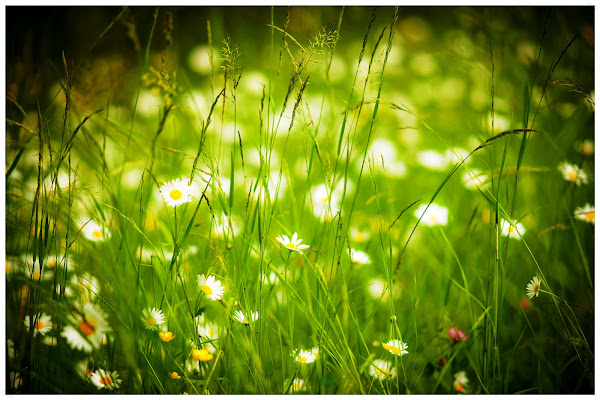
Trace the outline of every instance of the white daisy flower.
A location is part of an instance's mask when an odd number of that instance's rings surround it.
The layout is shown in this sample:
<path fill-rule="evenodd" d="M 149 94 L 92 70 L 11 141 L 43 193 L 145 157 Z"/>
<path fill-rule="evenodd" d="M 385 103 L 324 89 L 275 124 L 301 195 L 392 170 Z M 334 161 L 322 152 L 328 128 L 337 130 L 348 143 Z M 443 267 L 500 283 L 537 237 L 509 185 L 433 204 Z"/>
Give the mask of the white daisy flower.
<path fill-rule="evenodd" d="M 446 225 L 448 221 L 448 209 L 435 203 L 431 203 L 428 208 L 426 204 L 422 204 L 413 214 L 418 218 L 422 216 L 421 222 L 428 226 L 442 225 Z"/>
<path fill-rule="evenodd" d="M 146 329 L 153 330 L 158 330 L 159 326 L 165 323 L 165 318 L 164 314 L 160 309 L 154 308 L 148 308 L 143 310 L 143 316 L 142 320 L 146 323 Z"/>
<path fill-rule="evenodd" d="M 291 251 L 296 251 L 302 254 L 302 250 L 306 249 L 310 247 L 309 245 L 301 245 L 302 239 L 298 239 L 297 233 L 295 231 L 291 239 L 287 236 L 282 234 L 276 238 L 284 247 Z"/>
<path fill-rule="evenodd" d="M 222 287 L 221 282 L 216 280 L 214 276 L 210 276 L 206 277 L 203 273 L 202 275 L 198 275 L 198 284 L 203 292 L 209 299 L 213 300 L 220 300 L 224 292 L 224 288 Z"/>
<path fill-rule="evenodd" d="M 98 242 L 107 240 L 111 237 L 111 233 L 106 227 L 99 224 L 92 220 L 91 220 L 83 226 L 82 231 L 84 235 L 88 240 Z"/>
<path fill-rule="evenodd" d="M 185 183 L 179 178 L 165 183 L 160 187 L 160 191 L 165 202 L 172 207 L 176 207 L 177 206 L 191 201 L 191 190 L 190 186 Z"/>
<path fill-rule="evenodd" d="M 61 336 L 65 337 L 71 348 L 79 350 L 89 354 L 94 348 L 98 349 L 102 343 L 103 335 L 112 331 L 102 310 L 92 303 L 84 303 L 80 312 L 68 318 L 70 325 L 66 325 L 62 331 Z"/>
<path fill-rule="evenodd" d="M 100 290 L 99 281 L 93 276 L 88 273 L 85 273 L 81 275 L 74 275 L 71 279 L 69 284 L 65 289 L 65 294 L 70 297 L 74 296 L 78 296 L 83 302 L 87 302 L 91 301 L 96 297 Z"/>
<path fill-rule="evenodd" d="M 241 310 L 237 310 L 233 315 L 234 319 L 241 323 L 245 325 L 249 325 L 249 320 Z M 251 321 L 254 322 L 259 318 L 259 313 L 255 311 L 251 311 L 253 312 L 250 312 Z"/>
<path fill-rule="evenodd" d="M 200 316 L 196 317 L 197 330 L 199 335 L 208 339 L 213 340 L 217 340 L 219 335 L 219 328 L 217 325 L 206 322 L 206 324 Z"/>
<path fill-rule="evenodd" d="M 562 175 L 565 180 L 575 183 L 578 186 L 582 184 L 587 184 L 588 182 L 587 174 L 581 169 L 577 166 L 569 163 L 565 161 L 559 164 L 558 168 Z"/>
<path fill-rule="evenodd" d="M 407 348 L 407 344 L 397 339 L 393 339 L 395 340 L 391 340 L 386 343 L 382 343 L 383 348 L 396 355 L 400 355 L 408 354 Z"/>
<path fill-rule="evenodd" d="M 467 189 L 472 190 L 482 189 L 488 184 L 490 180 L 489 176 L 485 173 L 477 169 L 472 169 L 465 172 L 462 176 L 462 183 Z"/>
<path fill-rule="evenodd" d="M 292 383 L 291 387 L 290 388 L 290 392 L 295 393 L 302 392 L 306 390 L 305 383 L 303 379 L 299 378 L 295 378 Z"/>
<path fill-rule="evenodd" d="M 86 358 L 86 359 L 80 361 L 75 364 L 75 370 L 78 374 L 79 376 L 85 380 L 88 380 L 94 372 L 93 369 L 90 369 L 90 363 L 91 359 L 90 358 Z"/>
<path fill-rule="evenodd" d="M 224 214 L 219 217 L 213 218 L 213 231 L 216 236 L 223 238 L 228 237 L 231 235 L 235 236 L 239 234 L 242 229 L 238 223 L 235 218 L 230 218 Z"/>
<path fill-rule="evenodd" d="M 309 195 L 312 199 L 313 213 L 318 218 L 324 217 L 328 218 L 337 213 L 340 207 L 340 199 L 334 190 L 330 191 L 324 183 L 313 188 L 312 189 Z"/>
<path fill-rule="evenodd" d="M 24 322 L 25 328 L 29 331 L 32 321 L 34 326 L 34 335 L 35 337 L 38 333 L 43 336 L 52 329 L 52 324 L 51 317 L 44 313 L 35 315 L 32 320 L 29 315 L 25 317 Z"/>
<path fill-rule="evenodd" d="M 512 225 L 506 220 L 502 219 L 500 224 L 501 234 L 502 236 L 506 236 L 513 239 L 521 240 L 521 236 L 525 234 L 525 229 L 521 223 L 515 223 Z"/>
<path fill-rule="evenodd" d="M 90 380 L 99 390 L 104 389 L 112 390 L 113 389 L 119 388 L 122 381 L 119 377 L 118 371 L 108 372 L 100 368 L 90 375 Z"/>
<path fill-rule="evenodd" d="M 391 362 L 380 359 L 376 359 L 369 367 L 369 374 L 373 377 L 381 380 L 385 380 L 389 378 L 393 379 L 396 375 L 396 368 L 392 366 Z"/>
<path fill-rule="evenodd" d="M 359 250 L 350 249 L 350 253 L 349 255 L 353 263 L 361 264 L 363 265 L 372 263 L 371 262 L 371 260 L 367 253 L 364 252 Z"/>
<path fill-rule="evenodd" d="M 447 156 L 438 152 L 434 150 L 426 150 L 428 151 L 423 151 L 417 154 L 417 161 L 423 166 L 428 169 L 436 171 L 440 171 L 445 170 L 448 166 L 449 161 Z"/>
<path fill-rule="evenodd" d="M 540 289 L 541 281 L 537 276 L 534 276 L 531 281 L 527 284 L 526 289 L 526 293 L 529 299 L 535 297 L 533 296 L 538 297 Z"/>
<path fill-rule="evenodd" d="M 366 230 L 361 230 L 357 228 L 353 227 L 350 230 L 350 234 L 352 241 L 360 243 L 367 241 L 371 236 L 371 232 L 365 229 Z"/>
<path fill-rule="evenodd" d="M 587 203 L 582 207 L 577 207 L 574 212 L 574 216 L 575 218 L 595 225 L 595 206 L 591 205 Z"/>
<path fill-rule="evenodd" d="M 458 371 L 454 376 L 455 379 L 453 384 L 454 388 L 457 392 L 465 393 L 466 392 L 466 388 L 469 384 L 469 380 L 466 375 L 466 371 Z"/>
<path fill-rule="evenodd" d="M 298 352 L 297 350 L 297 355 L 294 360 L 304 364 L 308 364 L 313 362 L 316 360 L 316 356 L 312 353 L 312 350 L 299 350 Z"/>

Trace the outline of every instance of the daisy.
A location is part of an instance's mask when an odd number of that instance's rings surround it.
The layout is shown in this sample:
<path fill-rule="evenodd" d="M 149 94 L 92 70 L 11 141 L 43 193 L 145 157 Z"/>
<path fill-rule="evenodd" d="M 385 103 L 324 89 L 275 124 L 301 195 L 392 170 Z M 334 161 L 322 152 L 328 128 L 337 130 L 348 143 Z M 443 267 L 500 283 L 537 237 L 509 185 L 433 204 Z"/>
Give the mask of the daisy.
<path fill-rule="evenodd" d="M 442 225 L 446 225 L 448 221 L 448 208 L 438 205 L 434 203 L 430 203 L 429 208 L 426 204 L 422 204 L 413 214 L 418 218 L 422 217 L 421 222 L 429 226 Z"/>
<path fill-rule="evenodd" d="M 465 187 L 470 190 L 477 190 L 479 187 L 481 190 L 484 186 L 488 184 L 490 179 L 487 174 L 477 169 L 472 169 L 462 174 L 462 182 Z"/>
<path fill-rule="evenodd" d="M 291 251 L 296 251 L 302 254 L 301 250 L 306 249 L 310 247 L 309 245 L 301 245 L 302 239 L 298 239 L 296 231 L 291 239 L 287 236 L 282 234 L 276 238 L 284 247 Z"/>
<path fill-rule="evenodd" d="M 407 348 L 407 344 L 401 341 L 401 340 L 393 339 L 395 340 L 391 340 L 386 343 L 382 343 L 383 348 L 396 355 L 400 355 L 408 354 Z"/>
<path fill-rule="evenodd" d="M 177 206 L 191 201 L 190 187 L 178 178 L 164 184 L 160 187 L 160 191 L 164 200 L 172 207 L 176 207 Z"/>
<path fill-rule="evenodd" d="M 453 385 L 456 391 L 458 392 L 465 393 L 466 391 L 466 387 L 469 383 L 469 379 L 467 378 L 466 373 L 465 371 L 458 371 L 454 376 L 455 379 Z"/>
<path fill-rule="evenodd" d="M 304 380 L 300 378 L 295 378 L 293 381 L 291 386 L 290 389 L 291 392 L 294 393 L 305 391 L 306 389 L 304 385 Z"/>
<path fill-rule="evenodd" d="M 463 332 L 454 327 L 453 327 L 448 330 L 448 335 L 451 340 L 455 343 L 457 343 L 460 341 L 464 341 L 467 339 L 467 335 Z"/>
<path fill-rule="evenodd" d="M 32 320 L 30 316 L 26 316 L 24 320 L 24 324 L 27 330 L 30 330 L 30 325 L 33 321 L 34 327 L 34 335 L 35 337 L 38 333 L 43 336 L 52 329 L 52 324 L 51 317 L 44 313 L 40 314 L 36 314 Z"/>
<path fill-rule="evenodd" d="M 340 201 L 339 197 L 334 191 L 330 191 L 324 183 L 313 188 L 311 191 L 309 199 L 312 198 L 313 210 L 313 214 L 318 218 L 333 214 L 336 214 L 339 209 Z"/>
<path fill-rule="evenodd" d="M 373 361 L 373 362 L 369 367 L 369 374 L 373 377 L 378 379 L 383 380 L 390 378 L 394 378 L 396 375 L 396 369 L 390 362 L 380 359 L 378 359 Z"/>
<path fill-rule="evenodd" d="M 67 341 L 71 348 L 79 350 L 89 354 L 94 349 L 99 349 L 104 334 L 112 331 L 106 319 L 104 312 L 95 305 L 91 303 L 84 303 L 80 312 L 68 318 L 70 325 L 65 326 L 61 334 Z"/>
<path fill-rule="evenodd" d="M 423 166 L 428 169 L 436 171 L 446 170 L 449 161 L 447 155 L 438 152 L 433 150 L 421 151 L 417 156 L 417 161 Z"/>
<path fill-rule="evenodd" d="M 161 340 L 168 343 L 168 342 L 172 341 L 175 337 L 175 336 L 171 331 L 163 332 L 162 331 L 158 333 L 158 334 Z"/>
<path fill-rule="evenodd" d="M 153 330 L 157 330 L 159 326 L 165 322 L 165 317 L 163 313 L 160 309 L 152 308 L 152 309 L 148 308 L 143 310 L 143 316 L 142 320 L 146 323 L 146 329 Z"/>
<path fill-rule="evenodd" d="M 535 297 L 533 296 L 538 297 L 540 289 L 541 282 L 539 278 L 535 275 L 530 282 L 526 287 L 526 293 L 529 299 Z"/>
<path fill-rule="evenodd" d="M 521 236 L 525 233 L 525 229 L 521 223 L 513 223 L 512 225 L 506 220 L 502 219 L 500 225 L 501 231 L 501 235 L 512 239 L 521 240 Z"/>
<path fill-rule="evenodd" d="M 78 374 L 79 376 L 85 380 L 88 380 L 94 372 L 90 367 L 90 360 L 91 359 L 87 358 L 85 359 L 80 361 L 75 364 L 75 370 Z"/>
<path fill-rule="evenodd" d="M 570 164 L 565 161 L 558 165 L 558 170 L 562 173 L 564 180 L 570 181 L 574 183 L 578 186 L 582 184 L 587 184 L 588 182 L 587 174 L 581 169 L 577 165 Z"/>
<path fill-rule="evenodd" d="M 212 300 L 220 300 L 224 292 L 224 288 L 222 287 L 221 282 L 216 280 L 214 276 L 208 276 L 207 279 L 203 273 L 202 275 L 198 275 L 198 284 L 206 296 L 207 297 Z"/>
<path fill-rule="evenodd" d="M 314 362 L 316 358 L 315 354 L 313 354 L 312 350 L 300 350 L 297 355 L 295 359 L 295 361 L 297 361 L 304 364 L 308 364 Z"/>
<path fill-rule="evenodd" d="M 362 264 L 370 264 L 371 262 L 370 258 L 367 253 L 357 250 L 350 249 L 350 257 L 353 263 Z"/>
<path fill-rule="evenodd" d="M 218 326 L 210 323 L 204 323 L 202 316 L 196 317 L 197 329 L 199 335 L 211 340 L 218 340 Z"/>
<path fill-rule="evenodd" d="M 88 240 L 97 242 L 104 241 L 110 238 L 111 234 L 109 230 L 104 226 L 100 225 L 91 219 L 90 221 L 83 226 L 82 231 L 84 235 Z"/>
<path fill-rule="evenodd" d="M 245 325 L 249 325 L 249 320 L 241 310 L 239 310 L 234 313 L 233 317 L 239 322 L 244 324 Z M 258 312 L 254 311 L 253 310 L 250 314 L 252 322 L 255 322 L 259 317 L 259 316 Z"/>
<path fill-rule="evenodd" d="M 118 371 L 108 372 L 104 371 L 104 370 L 100 368 L 90 375 L 90 381 L 99 389 L 106 389 L 110 390 L 114 389 L 119 388 L 122 381 L 119 377 Z"/>
<path fill-rule="evenodd" d="M 583 221 L 588 222 L 592 224 L 595 224 L 595 207 L 587 203 L 582 207 L 577 207 L 574 212 L 574 217 Z"/>

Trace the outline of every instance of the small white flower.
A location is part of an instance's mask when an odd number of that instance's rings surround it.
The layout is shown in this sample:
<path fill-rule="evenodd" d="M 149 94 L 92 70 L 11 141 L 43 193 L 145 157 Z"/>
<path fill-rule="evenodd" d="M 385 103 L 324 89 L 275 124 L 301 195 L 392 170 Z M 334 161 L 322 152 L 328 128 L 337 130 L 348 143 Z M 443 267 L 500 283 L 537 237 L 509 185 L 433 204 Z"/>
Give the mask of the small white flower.
<path fill-rule="evenodd" d="M 35 337 L 38 333 L 43 336 L 52 329 L 52 324 L 51 317 L 44 313 L 35 315 L 31 320 L 30 316 L 26 316 L 24 320 L 24 324 L 27 330 L 29 330 L 32 322 L 34 326 L 34 335 Z"/>
<path fill-rule="evenodd" d="M 312 198 L 313 212 L 314 215 L 319 218 L 323 217 L 328 218 L 337 213 L 340 207 L 340 199 L 336 191 L 330 189 L 324 184 L 322 184 L 312 188 L 309 199 Z"/>
<path fill-rule="evenodd" d="M 578 186 L 582 184 L 587 184 L 588 182 L 587 174 L 581 169 L 577 165 L 570 164 L 565 161 L 558 165 L 558 169 L 562 174 L 564 179 L 574 183 Z"/>
<path fill-rule="evenodd" d="M 213 300 L 220 300 L 224 292 L 224 288 L 222 287 L 221 282 L 216 280 L 214 276 L 210 276 L 206 277 L 203 273 L 202 275 L 198 275 L 198 284 L 203 292 L 209 299 Z"/>
<path fill-rule="evenodd" d="M 91 219 L 90 221 L 86 223 L 82 230 L 85 237 L 89 240 L 98 242 L 100 241 L 104 241 L 110 238 L 111 234 L 109 230 L 104 226 L 100 225 Z"/>
<path fill-rule="evenodd" d="M 429 226 L 442 225 L 446 225 L 448 221 L 448 208 L 438 205 L 434 203 L 431 203 L 428 208 L 426 204 L 422 204 L 413 214 L 418 218 L 422 216 L 421 222 Z"/>
<path fill-rule="evenodd" d="M 245 325 L 249 325 L 249 320 L 241 310 L 237 310 L 233 315 L 234 319 L 235 319 L 239 322 L 244 324 Z M 253 312 L 250 312 L 251 321 L 254 322 L 259 318 L 259 313 L 255 311 L 251 311 Z"/>
<path fill-rule="evenodd" d="M 359 264 L 370 264 L 371 260 L 367 253 L 364 252 L 359 250 L 350 249 L 350 257 L 352 261 L 353 262 Z"/>
<path fill-rule="evenodd" d="M 199 335 L 208 339 L 213 340 L 217 340 L 219 335 L 219 328 L 217 325 L 207 322 L 205 322 L 203 316 L 197 316 L 195 320 L 197 325 L 197 330 Z"/>
<path fill-rule="evenodd" d="M 502 219 L 500 224 L 501 232 L 502 236 L 506 236 L 513 239 L 521 240 L 521 236 L 525 234 L 525 229 L 521 223 L 515 223 L 512 225 L 506 220 Z"/>
<path fill-rule="evenodd" d="M 394 378 L 396 375 L 396 368 L 392 366 L 391 362 L 380 359 L 376 359 L 369 367 L 369 374 L 374 377 L 381 380 L 385 380 L 389 378 Z"/>
<path fill-rule="evenodd" d="M 143 310 L 143 316 L 142 320 L 146 323 L 146 329 L 153 330 L 158 330 L 159 326 L 165 323 L 165 318 L 164 314 L 160 309 L 152 308 L 152 309 L 148 308 Z"/>
<path fill-rule="evenodd" d="M 284 247 L 291 251 L 296 251 L 302 254 L 302 250 L 306 249 L 310 247 L 309 245 L 301 245 L 302 239 L 298 239 L 296 231 L 291 239 L 287 236 L 282 234 L 276 238 Z"/>
<path fill-rule="evenodd" d="M 313 362 L 316 360 L 316 356 L 313 354 L 312 350 L 300 350 L 294 360 L 304 364 L 308 364 Z"/>
<path fill-rule="evenodd" d="M 386 343 L 381 342 L 383 347 L 386 351 L 387 350 L 393 354 L 401 356 L 401 355 L 408 354 L 407 348 L 407 344 L 397 339 L 393 339 L 395 340 L 391 340 Z"/>
<path fill-rule="evenodd" d="M 304 380 L 300 378 L 295 378 L 291 385 L 290 392 L 295 393 L 302 392 L 306 390 L 306 388 L 304 384 Z"/>
<path fill-rule="evenodd" d="M 178 178 L 166 183 L 161 186 L 160 191 L 164 200 L 168 203 L 167 204 L 173 207 L 192 201 L 191 194 L 191 187 Z"/>
<path fill-rule="evenodd" d="M 575 218 L 595 225 L 595 206 L 591 205 L 587 203 L 582 207 L 577 207 L 574 212 L 574 216 Z"/>
<path fill-rule="evenodd" d="M 106 389 L 111 390 L 117 388 L 119 388 L 122 381 L 119 377 L 117 371 L 109 372 L 105 371 L 100 368 L 93 373 L 90 377 L 90 381 L 99 389 Z"/>
<path fill-rule="evenodd" d="M 466 371 L 458 371 L 454 376 L 455 379 L 453 385 L 456 391 L 458 392 L 462 392 L 462 393 L 466 392 L 466 388 L 469 382 L 469 380 L 466 375 Z"/>
<path fill-rule="evenodd" d="M 104 312 L 97 306 L 91 303 L 84 303 L 80 312 L 68 318 L 70 324 L 65 326 L 60 336 L 65 337 L 69 345 L 73 348 L 90 354 L 94 348 L 98 349 L 102 342 L 103 337 L 105 333 L 111 332 L 111 329 L 107 321 Z"/>
<path fill-rule="evenodd" d="M 446 154 L 442 154 L 436 151 L 432 150 L 426 150 L 428 151 L 423 151 L 417 154 L 417 161 L 423 166 L 428 169 L 436 171 L 440 171 L 445 170 L 448 166 L 448 158 Z"/>
<path fill-rule="evenodd" d="M 541 281 L 537 276 L 534 276 L 531 281 L 527 284 L 526 289 L 526 293 L 529 299 L 535 297 L 533 296 L 538 297 L 540 289 Z"/>

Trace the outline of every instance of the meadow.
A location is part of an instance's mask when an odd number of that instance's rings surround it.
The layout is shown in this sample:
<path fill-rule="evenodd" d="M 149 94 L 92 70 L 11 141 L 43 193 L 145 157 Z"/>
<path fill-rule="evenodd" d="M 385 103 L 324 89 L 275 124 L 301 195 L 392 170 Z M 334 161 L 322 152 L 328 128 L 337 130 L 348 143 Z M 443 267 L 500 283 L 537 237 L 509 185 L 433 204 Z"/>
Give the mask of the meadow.
<path fill-rule="evenodd" d="M 541 394 L 594 393 L 594 203 L 594 7 L 56 7 L 48 8 L 7 6 L 5 179 L 6 351 L 6 392 L 66 394 Z"/>

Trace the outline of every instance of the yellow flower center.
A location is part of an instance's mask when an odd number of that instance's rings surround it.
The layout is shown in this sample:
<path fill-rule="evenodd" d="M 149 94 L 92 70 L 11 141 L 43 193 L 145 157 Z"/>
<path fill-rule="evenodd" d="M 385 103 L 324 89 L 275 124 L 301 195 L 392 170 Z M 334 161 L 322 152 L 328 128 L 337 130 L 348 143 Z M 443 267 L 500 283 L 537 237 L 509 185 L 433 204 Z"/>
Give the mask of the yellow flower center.
<path fill-rule="evenodd" d="M 151 318 L 147 318 L 146 321 L 148 325 L 155 325 L 156 323 L 156 319 L 153 317 L 149 317 Z"/>
<path fill-rule="evenodd" d="M 175 335 L 171 332 L 159 332 L 159 337 L 165 342 L 169 342 L 174 339 Z"/>
<path fill-rule="evenodd" d="M 298 384 L 299 383 L 294 383 L 292 386 L 293 390 L 300 390 L 302 389 L 302 385 Z"/>
<path fill-rule="evenodd" d="M 102 385 L 107 386 L 108 386 L 112 384 L 112 379 L 110 377 L 106 376 L 101 378 L 100 379 L 99 381 Z"/>
<path fill-rule="evenodd" d="M 307 358 L 303 356 L 298 356 L 298 361 L 303 362 L 301 363 L 305 363 L 307 360 Z"/>
<path fill-rule="evenodd" d="M 206 295 L 212 295 L 213 293 L 213 291 L 211 287 L 206 285 L 204 285 L 200 287 Z"/>
<path fill-rule="evenodd" d="M 328 203 L 329 199 L 329 197 L 324 197 L 321 199 L 321 203 L 325 204 Z"/>
<path fill-rule="evenodd" d="M 571 171 L 567 173 L 568 178 L 572 181 L 576 181 L 577 180 L 577 176 L 578 176 L 576 172 L 572 171 Z"/>
<path fill-rule="evenodd" d="M 35 272 L 33 275 L 33 279 L 35 280 L 39 280 L 41 275 L 39 272 Z"/>
<path fill-rule="evenodd" d="M 92 236 L 93 236 L 98 239 L 102 237 L 102 235 L 100 231 L 99 230 L 95 230 L 92 232 Z"/>
<path fill-rule="evenodd" d="M 182 195 L 182 193 L 181 191 L 177 189 L 173 189 L 169 194 L 170 198 L 174 200 L 178 200 L 181 199 Z"/>
<path fill-rule="evenodd" d="M 95 324 L 93 321 L 89 320 L 88 321 L 84 320 L 79 323 L 79 327 L 83 334 L 87 336 L 91 336 L 95 332 L 96 328 Z"/>
<path fill-rule="evenodd" d="M 171 378 L 174 379 L 181 379 L 181 378 L 178 374 L 177 372 L 171 372 L 170 375 Z"/>
<path fill-rule="evenodd" d="M 514 233 L 515 231 L 515 229 L 511 226 L 509 226 L 507 230 L 509 234 L 510 233 Z"/>
<path fill-rule="evenodd" d="M 585 219 L 589 221 L 594 221 L 595 219 L 595 212 L 587 212 L 589 213 L 585 213 Z"/>
<path fill-rule="evenodd" d="M 456 383 L 456 389 L 459 393 L 460 392 L 464 393 L 465 391 L 464 387 L 459 383 Z"/>
<path fill-rule="evenodd" d="M 540 285 L 539 284 L 535 286 L 533 290 L 533 292 L 537 294 L 538 293 L 540 289 Z"/>
<path fill-rule="evenodd" d="M 287 248 L 293 250 L 297 249 L 297 247 L 294 243 L 290 243 L 286 245 Z"/>
<path fill-rule="evenodd" d="M 35 323 L 34 328 L 38 330 L 40 330 L 44 328 L 44 323 L 41 321 L 39 321 Z"/>

